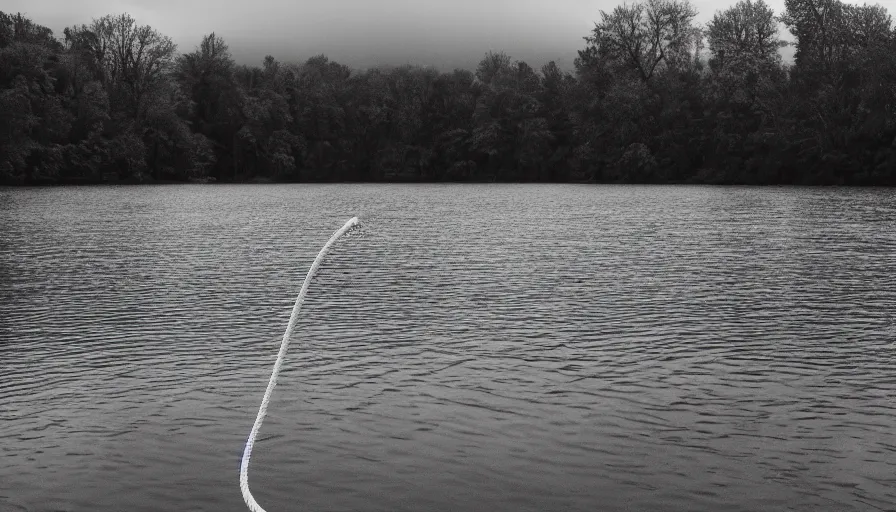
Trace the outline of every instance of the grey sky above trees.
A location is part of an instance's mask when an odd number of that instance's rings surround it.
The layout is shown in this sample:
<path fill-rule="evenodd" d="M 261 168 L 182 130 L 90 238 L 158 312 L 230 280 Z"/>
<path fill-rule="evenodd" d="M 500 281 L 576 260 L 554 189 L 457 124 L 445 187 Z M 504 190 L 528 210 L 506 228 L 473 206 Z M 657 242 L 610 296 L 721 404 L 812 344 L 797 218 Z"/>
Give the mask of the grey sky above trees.
<path fill-rule="evenodd" d="M 553 59 L 568 68 L 603 10 L 611 11 L 618 4 L 617 0 L 379 0 L 218 0 L 211 2 L 202 0 L 5 0 L 4 10 L 12 13 L 19 11 L 49 27 L 60 37 L 65 26 L 85 23 L 108 14 L 129 13 L 141 24 L 149 25 L 174 41 L 181 53 L 191 51 L 205 35 L 213 31 L 226 39 L 238 63 L 257 64 L 268 53 L 283 61 L 299 61 L 320 53 L 353 67 L 362 67 L 411 63 L 446 68 L 474 66 L 488 50 L 502 51 L 536 66 Z M 727 8 L 729 4 L 705 0 L 696 0 L 691 3 L 698 11 L 696 22 L 706 24 L 718 9 Z M 784 0 L 768 0 L 768 4 L 778 14 L 783 10 Z M 896 13 L 896 0 L 878 0 L 879 4 Z M 781 35 L 788 39 L 786 30 L 781 29 Z"/>

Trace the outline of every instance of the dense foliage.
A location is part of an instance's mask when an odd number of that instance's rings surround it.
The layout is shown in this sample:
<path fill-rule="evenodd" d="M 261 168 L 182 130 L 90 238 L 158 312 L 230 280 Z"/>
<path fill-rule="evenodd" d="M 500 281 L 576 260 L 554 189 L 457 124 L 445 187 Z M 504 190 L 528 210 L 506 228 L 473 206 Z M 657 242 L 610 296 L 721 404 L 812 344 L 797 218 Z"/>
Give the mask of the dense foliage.
<path fill-rule="evenodd" d="M 474 71 L 443 72 L 412 66 L 355 72 L 320 55 L 298 65 L 280 63 L 269 55 L 259 67 L 237 66 L 222 39 L 212 33 L 191 53 L 179 54 L 169 38 L 125 15 L 109 16 L 65 29 L 62 38 L 19 14 L 0 13 L 0 182 L 16 184 L 119 181 L 252 181 L 543 181 L 846 184 L 896 185 L 896 31 L 884 7 L 852 5 L 838 0 L 786 0 L 785 12 L 778 17 L 762 0 L 742 0 L 699 28 L 694 21 L 697 13 L 686 0 L 645 0 L 603 13 L 578 57 L 574 74 L 562 71 L 552 61 L 538 71 L 501 53 L 487 53 Z M 795 63 L 786 66 L 779 55 L 778 21 L 783 22 L 795 38 Z"/>

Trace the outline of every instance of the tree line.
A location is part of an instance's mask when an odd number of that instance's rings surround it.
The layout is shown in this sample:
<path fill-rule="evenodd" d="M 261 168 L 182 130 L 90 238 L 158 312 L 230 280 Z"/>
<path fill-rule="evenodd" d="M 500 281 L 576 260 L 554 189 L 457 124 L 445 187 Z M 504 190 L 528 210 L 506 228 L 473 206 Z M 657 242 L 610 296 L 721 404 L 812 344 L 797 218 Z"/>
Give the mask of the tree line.
<path fill-rule="evenodd" d="M 503 53 L 487 53 L 474 70 L 438 71 L 416 65 L 356 72 L 321 55 L 300 64 L 285 64 L 268 55 L 259 66 L 235 65 L 224 40 L 212 32 L 190 53 L 179 54 L 173 40 L 126 14 L 110 15 L 64 30 L 61 38 L 21 14 L 0 13 L 0 182 L 8 184 L 92 183 L 108 181 L 480 181 L 896 185 L 896 30 L 883 6 L 854 5 L 837 0 L 787 0 L 780 16 L 761 0 L 742 0 L 698 27 L 696 10 L 685 0 L 642 0 L 601 13 L 569 73 L 550 62 L 538 70 Z M 795 44 L 795 62 L 783 63 L 778 49 Z M 776 28 L 781 21 L 793 35 L 793 43 L 783 43 Z"/>

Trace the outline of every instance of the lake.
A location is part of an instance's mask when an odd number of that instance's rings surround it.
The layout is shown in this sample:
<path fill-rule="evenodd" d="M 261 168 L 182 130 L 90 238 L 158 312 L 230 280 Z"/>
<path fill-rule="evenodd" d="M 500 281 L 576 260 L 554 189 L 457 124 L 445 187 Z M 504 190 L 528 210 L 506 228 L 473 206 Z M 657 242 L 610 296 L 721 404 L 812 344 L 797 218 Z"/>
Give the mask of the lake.
<path fill-rule="evenodd" d="M 0 511 L 243 511 L 238 482 L 239 461 L 303 278 L 322 245 L 349 217 L 358 216 L 363 226 L 335 245 L 312 284 L 252 459 L 249 486 L 268 511 L 859 511 L 896 509 L 896 193 L 894 189 L 486 185 L 187 185 L 0 189 Z"/>

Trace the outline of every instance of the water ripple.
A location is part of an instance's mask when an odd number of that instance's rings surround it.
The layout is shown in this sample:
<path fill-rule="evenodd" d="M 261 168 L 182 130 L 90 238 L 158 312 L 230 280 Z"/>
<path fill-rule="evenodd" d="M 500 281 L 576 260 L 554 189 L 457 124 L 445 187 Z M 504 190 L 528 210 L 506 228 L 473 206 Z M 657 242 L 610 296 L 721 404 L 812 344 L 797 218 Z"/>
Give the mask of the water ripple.
<path fill-rule="evenodd" d="M 893 191 L 868 189 L 539 186 L 313 186 L 83 187 L 0 191 L 0 510 L 243 510 L 236 482 L 240 455 L 304 272 L 330 234 L 354 214 L 363 226 L 334 247 L 311 289 L 251 466 L 253 492 L 269 510 L 743 510 L 893 510 L 896 494 L 896 380 L 893 376 L 896 290 L 896 210 Z"/>

